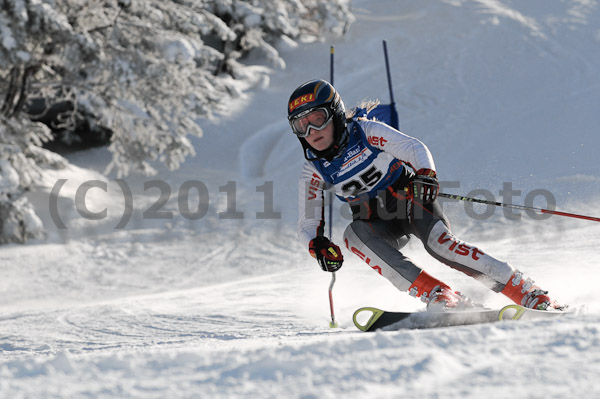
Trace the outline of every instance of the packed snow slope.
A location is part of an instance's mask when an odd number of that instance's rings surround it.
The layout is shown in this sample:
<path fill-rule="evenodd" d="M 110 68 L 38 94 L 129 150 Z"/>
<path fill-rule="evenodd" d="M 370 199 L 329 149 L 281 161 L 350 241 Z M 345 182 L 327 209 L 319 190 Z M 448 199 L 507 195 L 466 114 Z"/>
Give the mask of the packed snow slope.
<path fill-rule="evenodd" d="M 600 280 L 600 223 L 557 217 L 537 221 L 527 214 L 508 215 L 498 208 L 491 217 L 473 217 L 473 212 L 485 213 L 486 207 L 465 208 L 463 203 L 444 203 L 456 234 L 497 257 L 508 260 L 577 312 L 559 320 L 364 334 L 353 327 L 350 316 L 358 306 L 375 306 L 393 310 L 422 310 L 421 303 L 399 292 L 349 252 L 334 288 L 335 309 L 340 328 L 329 329 L 328 274 L 322 272 L 296 240 L 296 183 L 303 160 L 299 144 L 286 125 L 286 103 L 291 90 L 308 79 L 329 77 L 329 45 L 335 45 L 335 83 L 348 107 L 368 98 L 389 102 L 381 42 L 387 40 L 401 130 L 423 140 L 432 150 L 445 191 L 466 194 L 487 189 L 499 200 L 505 183 L 520 191 L 509 200 L 521 204 L 533 198 L 536 206 L 545 206 L 548 192 L 561 210 L 598 216 L 600 188 L 600 134 L 600 3 L 593 0 L 353 1 L 353 11 L 358 19 L 345 37 L 297 47 L 282 42 L 279 48 L 288 67 L 270 72 L 267 66 L 255 67 L 257 86 L 230 106 L 232 112 L 213 122 L 201 121 L 206 135 L 194 143 L 198 154 L 176 171 L 163 170 L 155 177 L 132 176 L 120 181 L 99 174 L 109 161 L 105 149 L 70 155 L 73 168 L 48 172 L 29 197 L 43 213 L 48 240 L 0 247 L 0 398 L 395 398 L 399 397 L 500 398 L 513 397 L 554 398 L 598 396 L 600 368 Z M 404 251 L 425 269 L 480 302 L 494 307 L 508 302 L 467 277 L 436 262 L 413 240 Z M 82 201 L 75 200 L 85 181 L 108 181 L 108 190 L 89 186 L 83 205 L 90 212 L 108 211 L 105 218 L 82 217 Z M 338 243 L 348 221 L 342 209 L 335 208 L 333 237 Z M 65 178 L 57 201 L 49 194 Z M 128 205 L 122 189 L 133 192 Z"/>

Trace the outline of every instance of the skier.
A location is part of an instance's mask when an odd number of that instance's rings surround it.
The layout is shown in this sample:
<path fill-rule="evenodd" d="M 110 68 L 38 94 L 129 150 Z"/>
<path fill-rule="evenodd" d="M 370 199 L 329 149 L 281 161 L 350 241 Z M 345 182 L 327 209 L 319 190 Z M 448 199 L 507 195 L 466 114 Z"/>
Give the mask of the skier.
<path fill-rule="evenodd" d="M 354 218 L 344 231 L 344 242 L 347 248 L 393 284 L 396 288 L 422 300 L 429 310 L 461 309 L 473 306 L 470 300 L 420 268 L 400 251 L 412 234 L 420 239 L 428 253 L 441 262 L 479 280 L 493 291 L 500 292 L 516 303 L 534 309 L 558 309 L 562 308 L 543 290 L 510 265 L 491 256 L 486 252 L 457 238 L 450 229 L 450 225 L 436 199 L 439 189 L 434 161 L 428 148 L 422 142 L 380 122 L 347 114 L 342 100 L 335 88 L 325 80 L 312 80 L 301 85 L 291 94 L 288 104 L 288 119 L 293 132 L 302 144 L 305 160 L 299 184 L 299 214 L 298 235 L 324 271 L 335 272 L 342 266 L 343 258 L 340 248 L 324 235 L 324 190 L 332 190 L 338 198 L 349 203 Z"/>

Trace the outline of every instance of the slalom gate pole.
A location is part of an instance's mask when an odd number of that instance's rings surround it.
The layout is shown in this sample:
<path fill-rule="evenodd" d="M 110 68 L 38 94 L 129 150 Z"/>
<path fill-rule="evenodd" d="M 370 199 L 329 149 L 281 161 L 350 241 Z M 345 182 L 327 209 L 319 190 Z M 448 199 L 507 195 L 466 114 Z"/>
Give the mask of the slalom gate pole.
<path fill-rule="evenodd" d="M 532 207 L 521 205 L 491 201 L 469 197 L 462 196 L 443 193 L 439 193 L 437 197 L 440 197 L 457 200 L 468 202 L 478 203 L 490 205 L 521 210 L 532 211 L 540 213 L 561 216 L 569 217 L 600 222 L 600 217 L 595 217 L 582 215 L 546 209 Z"/>
<path fill-rule="evenodd" d="M 384 39 L 383 42 L 383 48 L 385 61 L 387 78 L 389 91 L 390 95 L 390 100 L 391 104 L 394 104 L 393 90 L 392 85 L 390 68 L 387 47 L 387 43 Z"/>
<path fill-rule="evenodd" d="M 332 234 L 333 214 L 332 210 L 333 194 L 330 192 L 328 192 L 327 199 L 327 203 L 329 210 L 328 209 L 329 215 L 329 235 L 330 241 L 332 238 Z M 333 87 L 334 84 L 334 46 L 330 46 L 330 82 Z"/>
<path fill-rule="evenodd" d="M 332 290 L 336 280 L 335 272 L 332 272 L 332 276 L 328 291 L 330 308 L 331 320 L 329 324 L 329 328 L 337 328 L 338 324 L 335 318 Z M 333 206 L 333 194 L 330 192 L 328 192 L 327 199 L 329 211 L 329 235 L 330 241 L 332 238 L 332 234 L 333 214 L 332 210 Z M 330 46 L 330 82 L 333 87 L 334 84 L 334 46 Z"/>
<path fill-rule="evenodd" d="M 387 42 L 383 39 L 383 47 L 385 62 L 387 78 L 390 97 L 390 122 L 391 126 L 397 129 L 399 128 L 398 121 L 398 116 L 395 105 L 395 100 L 394 100 L 390 68 L 387 47 Z"/>

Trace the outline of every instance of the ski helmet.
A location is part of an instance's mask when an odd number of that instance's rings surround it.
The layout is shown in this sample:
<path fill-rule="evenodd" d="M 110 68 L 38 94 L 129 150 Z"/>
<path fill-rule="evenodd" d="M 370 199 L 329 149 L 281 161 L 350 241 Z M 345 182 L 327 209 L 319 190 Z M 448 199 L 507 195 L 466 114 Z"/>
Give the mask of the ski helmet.
<path fill-rule="evenodd" d="M 304 155 L 307 160 L 315 160 L 321 158 L 326 159 L 330 161 L 341 153 L 345 146 L 348 140 L 348 134 L 346 131 L 346 117 L 344 104 L 339 94 L 331 84 L 324 80 L 311 80 L 299 86 L 291 95 L 288 102 L 288 120 L 293 131 L 297 136 L 301 143 L 304 151 Z M 327 121 L 331 120 L 334 125 L 334 140 L 331 146 L 323 151 L 318 151 L 311 147 L 302 135 L 302 132 L 298 132 L 294 125 L 294 120 L 307 114 L 316 109 L 324 109 L 327 114 Z"/>

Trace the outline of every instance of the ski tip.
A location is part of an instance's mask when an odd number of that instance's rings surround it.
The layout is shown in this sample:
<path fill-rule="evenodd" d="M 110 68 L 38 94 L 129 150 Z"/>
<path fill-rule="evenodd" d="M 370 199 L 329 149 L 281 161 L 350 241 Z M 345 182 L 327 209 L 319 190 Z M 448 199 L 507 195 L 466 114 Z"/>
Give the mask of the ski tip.
<path fill-rule="evenodd" d="M 511 304 L 504 307 L 499 311 L 498 318 L 500 321 L 511 320 L 517 320 L 521 319 L 523 315 L 527 314 L 526 318 L 530 319 L 532 315 L 539 315 L 535 317 L 537 318 L 542 316 L 546 317 L 565 315 L 571 313 L 567 307 L 548 309 L 544 310 L 538 309 L 532 309 L 519 305 L 515 304 Z"/>

